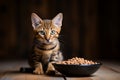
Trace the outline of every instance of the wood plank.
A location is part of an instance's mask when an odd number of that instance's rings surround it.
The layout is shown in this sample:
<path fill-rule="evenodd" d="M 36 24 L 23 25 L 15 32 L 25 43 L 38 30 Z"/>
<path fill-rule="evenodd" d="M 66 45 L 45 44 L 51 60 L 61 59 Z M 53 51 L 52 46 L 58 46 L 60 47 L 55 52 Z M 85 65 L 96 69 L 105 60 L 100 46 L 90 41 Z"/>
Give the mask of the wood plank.
<path fill-rule="evenodd" d="M 14 72 L 10 72 L 6 74 L 0 79 L 1 80 L 63 80 L 63 78 L 61 77 L 51 77 L 43 75 L 37 75 L 31 74 L 27 74 L 23 73 L 25 74 L 21 73 Z"/>
<path fill-rule="evenodd" d="M 62 77 L 49 76 L 43 75 L 37 75 L 26 73 L 21 73 L 17 71 L 9 71 L 7 72 L 2 76 L 0 80 L 64 80 L 64 78 Z M 67 80 L 93 80 L 89 78 L 91 77 L 66 77 Z"/>
<path fill-rule="evenodd" d="M 14 61 L 0 62 L 0 80 L 64 80 L 64 78 L 60 76 L 53 76 L 39 75 L 35 75 L 31 73 L 23 73 L 19 72 L 20 67 L 28 67 L 27 61 L 21 60 L 23 61 Z M 98 71 L 91 76 L 89 77 L 66 77 L 67 80 L 120 80 L 120 74 L 118 70 L 120 67 L 118 64 L 104 62 L 106 63 L 102 65 Z"/>
<path fill-rule="evenodd" d="M 116 72 L 120 73 L 120 62 L 114 61 L 109 61 L 111 62 L 107 61 L 102 62 L 104 63 L 105 67 L 106 67 Z M 109 65 L 109 66 L 108 67 L 108 65 Z"/>
<path fill-rule="evenodd" d="M 109 65 L 105 66 L 104 64 L 94 75 L 96 76 L 90 78 L 93 80 L 119 80 L 120 78 L 120 73 L 117 72 L 108 68 Z"/>
<path fill-rule="evenodd" d="M 88 77 L 76 77 L 78 78 L 72 77 L 67 77 L 67 80 L 93 80 Z"/>
<path fill-rule="evenodd" d="M 62 77 L 54 77 L 42 75 L 39 75 L 27 74 L 13 73 L 7 73 L 7 74 L 3 76 L 0 80 L 64 80 L 64 78 Z M 88 77 L 76 77 L 78 78 L 74 77 L 67 77 L 67 80 L 93 80 Z"/>
<path fill-rule="evenodd" d="M 10 72 L 19 71 L 19 68 L 23 66 L 28 67 L 27 62 L 28 61 L 22 60 L 18 61 L 20 60 L 15 61 L 17 60 L 11 60 L 9 61 L 4 61 L 0 62 L 0 78 L 1 78 L 5 75 Z"/>

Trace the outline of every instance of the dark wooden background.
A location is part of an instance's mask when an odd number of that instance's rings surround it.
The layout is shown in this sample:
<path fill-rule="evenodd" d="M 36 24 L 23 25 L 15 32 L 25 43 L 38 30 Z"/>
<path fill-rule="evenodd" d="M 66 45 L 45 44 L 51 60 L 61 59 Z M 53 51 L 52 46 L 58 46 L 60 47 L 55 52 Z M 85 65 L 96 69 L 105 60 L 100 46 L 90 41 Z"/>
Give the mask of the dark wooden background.
<path fill-rule="evenodd" d="M 31 51 L 31 50 L 33 35 L 31 23 L 31 13 L 34 12 L 38 14 L 41 18 L 47 18 L 51 19 L 57 14 L 61 11 L 64 15 L 64 18 L 63 23 L 62 30 L 60 38 L 62 48 L 65 58 L 70 58 L 74 56 L 85 57 L 85 58 L 94 59 L 102 59 L 100 60 L 107 59 L 114 59 L 118 60 L 120 57 L 120 21 L 119 23 L 120 15 L 120 9 L 119 0 L 0 0 L 0 59 L 22 59 L 27 58 L 27 56 Z"/>

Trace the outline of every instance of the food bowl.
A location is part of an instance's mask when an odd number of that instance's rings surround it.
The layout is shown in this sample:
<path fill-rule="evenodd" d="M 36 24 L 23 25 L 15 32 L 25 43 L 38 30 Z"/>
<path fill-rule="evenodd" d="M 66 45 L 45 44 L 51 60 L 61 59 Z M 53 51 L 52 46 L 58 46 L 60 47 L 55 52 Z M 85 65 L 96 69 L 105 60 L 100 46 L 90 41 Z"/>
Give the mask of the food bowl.
<path fill-rule="evenodd" d="M 74 64 L 61 64 L 53 63 L 54 66 L 57 71 L 67 76 L 89 76 L 97 71 L 101 65 L 101 63 L 94 64 L 84 65 L 78 64 L 80 65 Z"/>

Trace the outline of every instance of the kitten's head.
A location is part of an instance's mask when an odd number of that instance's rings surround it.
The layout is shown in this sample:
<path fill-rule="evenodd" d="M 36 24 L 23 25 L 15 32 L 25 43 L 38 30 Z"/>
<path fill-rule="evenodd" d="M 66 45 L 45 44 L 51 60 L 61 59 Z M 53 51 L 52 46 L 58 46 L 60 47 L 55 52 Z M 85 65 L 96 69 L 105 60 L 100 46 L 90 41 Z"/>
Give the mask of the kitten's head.
<path fill-rule="evenodd" d="M 51 20 L 46 19 L 42 20 L 39 16 L 34 13 L 33 12 L 31 16 L 32 24 L 32 25 L 35 35 L 33 35 L 43 43 L 48 44 L 54 42 L 56 38 L 57 39 L 59 36 L 59 34 L 61 30 L 62 23 L 63 17 L 62 13 L 60 13 Z"/>

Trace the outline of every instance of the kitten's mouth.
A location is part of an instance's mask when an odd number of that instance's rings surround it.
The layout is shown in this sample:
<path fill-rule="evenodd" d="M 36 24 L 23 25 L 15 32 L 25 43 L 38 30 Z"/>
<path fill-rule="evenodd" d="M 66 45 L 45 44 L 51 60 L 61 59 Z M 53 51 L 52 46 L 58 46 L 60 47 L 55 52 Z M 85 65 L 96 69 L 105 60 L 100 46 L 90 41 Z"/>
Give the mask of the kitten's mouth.
<path fill-rule="evenodd" d="M 43 45 L 50 45 L 54 43 L 51 42 L 44 42 Z"/>

